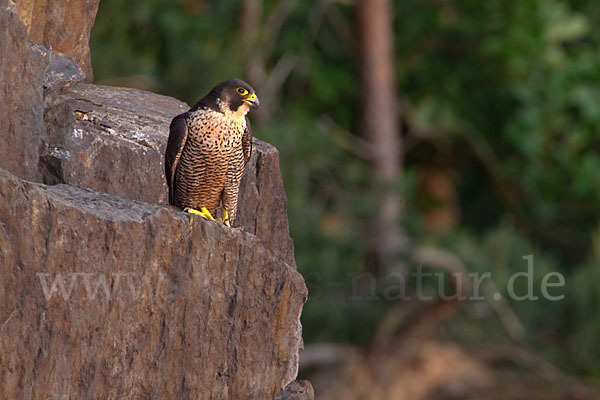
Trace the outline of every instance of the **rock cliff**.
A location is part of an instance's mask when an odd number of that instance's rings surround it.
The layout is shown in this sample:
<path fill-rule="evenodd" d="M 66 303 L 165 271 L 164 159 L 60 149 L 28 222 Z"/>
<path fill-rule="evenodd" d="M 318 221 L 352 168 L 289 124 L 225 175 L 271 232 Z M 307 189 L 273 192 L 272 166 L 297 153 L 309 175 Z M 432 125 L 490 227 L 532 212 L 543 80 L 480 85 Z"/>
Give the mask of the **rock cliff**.
<path fill-rule="evenodd" d="M 36 179 L 40 176 L 37 166 L 40 151 L 43 147 L 44 141 L 43 128 L 43 92 L 44 72 L 47 64 L 45 58 L 38 52 L 36 47 L 30 45 L 27 35 L 27 30 L 17 13 L 16 6 L 7 0 L 0 0 L 0 130 L 2 142 L 0 149 L 0 167 L 14 172 L 20 176 L 29 179 Z"/>
<path fill-rule="evenodd" d="M 95 18 L 100 0 L 14 0 L 18 9 L 18 13 L 26 27 L 30 40 L 50 47 L 57 51 L 65 53 L 77 63 L 86 75 L 86 81 L 91 82 L 93 77 L 89 41 L 91 31 Z"/>
<path fill-rule="evenodd" d="M 48 186 L 24 181 L 3 170 L 0 174 L 0 233 L 2 290 L 0 305 L 0 363 L 2 370 L 1 398 L 108 398 L 207 399 L 211 398 L 250 399 L 275 398 L 283 386 L 295 378 L 298 348 L 301 342 L 300 311 L 306 296 L 304 282 L 295 269 L 273 255 L 255 235 L 229 229 L 162 206 L 152 205 L 69 185 Z"/>
<path fill-rule="evenodd" d="M 164 172 L 163 157 L 169 130 L 169 125 L 173 117 L 189 109 L 188 105 L 172 98 L 134 89 L 108 87 L 79 83 L 63 91 L 47 94 L 45 102 L 45 128 L 48 146 L 41 158 L 40 166 L 45 184 L 68 183 L 151 203 L 167 203 L 167 190 Z M 238 217 L 235 224 L 260 237 L 276 255 L 291 265 L 295 264 L 286 211 L 287 202 L 279 168 L 278 151 L 272 146 L 255 138 L 253 145 L 253 154 L 248 164 L 241 184 Z"/>
<path fill-rule="evenodd" d="M 75 54 L 89 53 L 87 42 L 98 1 L 53 1 L 54 7 L 68 7 L 71 15 L 81 15 L 80 41 L 61 48 L 64 54 L 29 40 L 40 40 L 32 32 L 46 31 L 59 38 L 77 18 L 48 27 L 52 13 L 35 14 L 50 3 L 34 0 L 0 1 L 0 60 L 0 195 L 0 398 L 55 399 L 266 399 L 313 398 L 308 382 L 287 384 L 295 379 L 301 338 L 300 313 L 308 291 L 296 269 L 286 213 L 286 199 L 279 169 L 277 149 L 255 139 L 254 150 L 242 182 L 238 223 L 245 231 L 232 230 L 167 206 L 162 158 L 170 120 L 188 106 L 174 99 L 133 89 L 105 87 L 82 83 L 85 76 L 77 64 L 87 68 Z"/>

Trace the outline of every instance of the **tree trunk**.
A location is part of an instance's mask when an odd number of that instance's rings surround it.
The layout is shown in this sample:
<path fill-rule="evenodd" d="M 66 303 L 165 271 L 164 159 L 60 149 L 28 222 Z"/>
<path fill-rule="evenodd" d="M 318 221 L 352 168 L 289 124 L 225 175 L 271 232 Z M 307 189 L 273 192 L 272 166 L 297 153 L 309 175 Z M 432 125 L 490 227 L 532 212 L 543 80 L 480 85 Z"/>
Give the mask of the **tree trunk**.
<path fill-rule="evenodd" d="M 361 78 L 363 102 L 362 109 L 362 134 L 371 146 L 371 160 L 374 179 L 382 186 L 382 196 L 379 208 L 374 218 L 373 235 L 373 252 L 376 272 L 380 273 L 404 270 L 400 255 L 406 244 L 406 240 L 398 222 L 401 212 L 401 201 L 396 189 L 401 177 L 401 168 L 402 160 L 399 116 L 395 87 L 393 44 L 394 38 L 391 6 L 389 0 L 358 0 L 357 7 L 360 41 Z"/>

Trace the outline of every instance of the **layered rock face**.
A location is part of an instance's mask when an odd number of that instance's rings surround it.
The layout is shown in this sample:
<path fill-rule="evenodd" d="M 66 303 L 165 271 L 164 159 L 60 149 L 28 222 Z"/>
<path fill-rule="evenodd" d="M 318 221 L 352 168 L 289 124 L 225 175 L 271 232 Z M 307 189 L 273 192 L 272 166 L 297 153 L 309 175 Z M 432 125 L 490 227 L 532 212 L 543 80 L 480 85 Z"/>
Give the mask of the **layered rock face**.
<path fill-rule="evenodd" d="M 18 9 L 18 13 L 26 26 L 29 38 L 33 41 L 50 47 L 56 51 L 65 53 L 77 63 L 86 75 L 86 81 L 91 82 L 93 78 L 92 66 L 89 45 L 90 34 L 95 18 L 100 0 L 14 0 Z"/>
<path fill-rule="evenodd" d="M 98 398 L 132 399 L 137 398 L 220 398 L 243 399 L 276 398 L 281 388 L 296 377 L 297 351 L 301 342 L 300 311 L 307 294 L 303 279 L 294 268 L 274 256 L 254 235 L 238 231 L 160 206 L 151 205 L 68 185 L 48 186 L 26 182 L 3 170 L 0 174 L 0 239 L 3 288 L 0 304 L 1 325 L 0 346 L 0 364 L 3 370 L 0 397 L 5 398 Z"/>
<path fill-rule="evenodd" d="M 287 384 L 295 379 L 301 338 L 300 313 L 307 294 L 302 277 L 296 271 L 286 213 L 286 199 L 279 170 L 277 149 L 257 140 L 242 183 L 238 222 L 245 231 L 236 231 L 165 205 L 167 193 L 163 169 L 163 156 L 170 120 L 189 106 L 174 99 L 133 89 L 103 87 L 81 83 L 85 76 L 68 56 L 27 40 L 38 30 L 34 11 L 47 2 L 25 2 L 32 11 L 19 9 L 9 0 L 0 0 L 0 54 L 0 61 L 0 203 L 0 398 L 40 399 L 228 399 L 313 398 L 309 382 Z M 70 1 L 71 13 L 84 13 L 91 28 L 97 2 Z M 87 46 L 86 34 L 79 36 L 84 43 L 63 50 L 67 55 Z M 72 29 L 66 23 L 54 26 L 55 31 Z M 33 15 L 26 26 L 18 15 Z"/>
<path fill-rule="evenodd" d="M 2 143 L 0 147 L 0 168 L 8 169 L 27 179 L 35 179 L 40 177 L 37 168 L 39 154 L 44 145 L 43 134 L 43 83 L 46 60 L 27 40 L 27 29 L 19 17 L 15 6 L 7 0 L 0 0 L 0 128 Z"/>
<path fill-rule="evenodd" d="M 135 89 L 117 88 L 85 84 L 78 84 L 64 91 L 50 94 L 46 98 L 45 125 L 48 143 L 48 149 L 42 157 L 40 166 L 45 184 L 69 183 L 146 202 L 166 204 L 168 193 L 164 172 L 164 153 L 169 131 L 169 125 L 173 117 L 189 109 L 188 105 L 175 99 Z M 280 173 L 278 152 L 273 146 L 256 139 L 253 143 L 253 154 L 247 166 L 241 184 L 238 217 L 234 224 L 256 235 L 279 257 L 291 265 L 295 264 L 286 211 L 287 201 Z"/>

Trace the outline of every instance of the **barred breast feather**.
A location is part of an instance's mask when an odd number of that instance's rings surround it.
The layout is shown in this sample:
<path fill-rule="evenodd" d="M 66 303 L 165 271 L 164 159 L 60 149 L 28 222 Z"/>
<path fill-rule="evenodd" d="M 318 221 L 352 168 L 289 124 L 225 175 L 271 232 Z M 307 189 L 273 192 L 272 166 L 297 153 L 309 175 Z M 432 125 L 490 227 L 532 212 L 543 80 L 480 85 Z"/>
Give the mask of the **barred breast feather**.
<path fill-rule="evenodd" d="M 251 133 L 246 117 L 235 118 L 209 108 L 201 108 L 178 116 L 172 121 L 169 142 L 182 141 L 178 147 L 171 143 L 167 146 L 178 149 L 166 154 L 165 164 L 170 193 L 170 203 L 182 209 L 189 207 L 199 210 L 204 207 L 214 215 L 222 200 L 224 210 L 228 210 L 231 221 L 235 221 L 239 186 L 240 181 L 251 151 Z"/>

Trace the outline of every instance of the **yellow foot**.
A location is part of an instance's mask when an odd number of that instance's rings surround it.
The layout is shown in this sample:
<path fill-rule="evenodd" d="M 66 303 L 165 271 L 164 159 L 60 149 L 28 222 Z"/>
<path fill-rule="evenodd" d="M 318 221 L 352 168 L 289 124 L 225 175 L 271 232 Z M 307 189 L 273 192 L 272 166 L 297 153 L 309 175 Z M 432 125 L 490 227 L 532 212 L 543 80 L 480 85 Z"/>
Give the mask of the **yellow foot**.
<path fill-rule="evenodd" d="M 201 216 L 207 220 L 211 221 L 215 221 L 215 219 L 208 210 L 204 207 L 202 207 L 199 211 L 195 209 L 191 208 L 187 208 L 183 211 Z"/>
<path fill-rule="evenodd" d="M 223 212 L 223 217 L 222 222 L 227 226 L 231 228 L 230 221 L 230 219 L 228 211 L 224 209 Z"/>
<path fill-rule="evenodd" d="M 228 227 L 232 229 L 238 230 L 242 230 L 242 228 L 238 227 L 232 228 L 230 222 L 230 217 L 228 211 L 224 209 L 223 212 L 223 218 L 221 222 L 222 222 Z"/>

